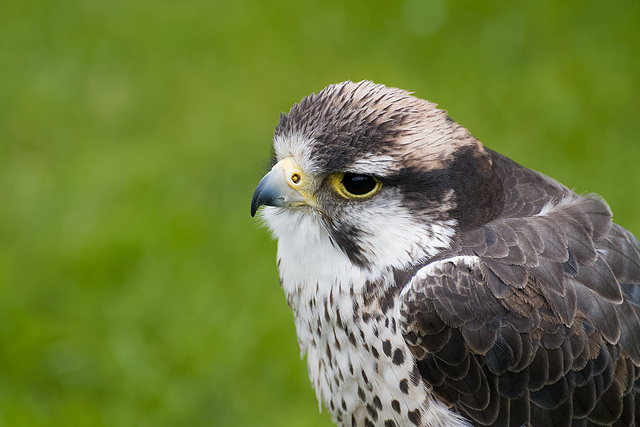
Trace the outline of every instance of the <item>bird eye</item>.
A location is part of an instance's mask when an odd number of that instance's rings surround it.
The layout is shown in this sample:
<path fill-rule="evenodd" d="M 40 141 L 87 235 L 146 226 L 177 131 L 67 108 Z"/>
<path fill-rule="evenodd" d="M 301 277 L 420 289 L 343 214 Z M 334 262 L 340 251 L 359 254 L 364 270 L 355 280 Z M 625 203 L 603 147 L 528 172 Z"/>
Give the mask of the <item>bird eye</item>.
<path fill-rule="evenodd" d="M 379 180 L 372 176 L 352 173 L 343 173 L 339 182 L 338 189 L 342 195 L 348 198 L 357 198 L 366 197 L 372 195 L 380 189 L 382 185 Z"/>
<path fill-rule="evenodd" d="M 376 182 L 373 177 L 364 175 L 359 175 L 350 173 L 346 173 L 343 177 L 341 181 L 345 188 L 348 192 L 354 195 L 361 196 L 366 194 L 373 190 L 376 186 Z"/>

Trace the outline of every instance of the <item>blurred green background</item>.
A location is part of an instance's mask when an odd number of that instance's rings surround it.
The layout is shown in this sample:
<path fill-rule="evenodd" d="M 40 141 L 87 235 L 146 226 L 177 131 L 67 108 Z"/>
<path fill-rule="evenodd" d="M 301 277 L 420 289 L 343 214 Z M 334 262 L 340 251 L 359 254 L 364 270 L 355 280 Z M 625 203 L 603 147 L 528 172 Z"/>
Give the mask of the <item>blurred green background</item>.
<path fill-rule="evenodd" d="M 318 406 L 298 352 L 292 318 L 277 280 L 274 243 L 248 214 L 253 189 L 266 169 L 272 132 L 279 114 L 304 96 L 336 81 L 368 79 L 407 89 L 438 103 L 485 144 L 582 192 L 594 191 L 607 198 L 619 223 L 640 235 L 640 4 L 637 0 L 508 2 L 488 0 L 325 1 L 112 0 L 4 0 L 0 8 L 0 426 L 328 426 L 331 419 Z"/>

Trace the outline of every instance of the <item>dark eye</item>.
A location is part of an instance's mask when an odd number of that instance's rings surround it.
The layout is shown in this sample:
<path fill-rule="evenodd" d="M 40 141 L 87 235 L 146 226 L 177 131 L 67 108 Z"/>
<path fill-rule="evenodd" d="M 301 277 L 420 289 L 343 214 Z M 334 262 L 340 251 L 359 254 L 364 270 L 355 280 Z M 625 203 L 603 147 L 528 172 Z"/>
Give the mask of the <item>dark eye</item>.
<path fill-rule="evenodd" d="M 357 196 L 362 196 L 366 195 L 374 190 L 378 187 L 378 181 L 374 178 L 372 176 L 355 174 L 351 173 L 345 173 L 341 181 L 346 191 L 351 194 Z"/>

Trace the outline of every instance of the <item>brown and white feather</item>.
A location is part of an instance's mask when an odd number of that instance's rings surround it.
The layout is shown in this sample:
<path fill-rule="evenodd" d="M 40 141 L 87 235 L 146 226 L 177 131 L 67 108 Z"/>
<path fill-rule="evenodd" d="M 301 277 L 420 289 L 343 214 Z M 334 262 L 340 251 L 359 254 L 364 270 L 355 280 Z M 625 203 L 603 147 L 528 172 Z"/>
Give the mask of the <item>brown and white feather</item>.
<path fill-rule="evenodd" d="M 316 207 L 263 207 L 262 215 L 278 240 L 278 263 L 281 282 L 294 316 L 302 355 L 306 355 L 310 377 L 320 401 L 339 425 L 514 426 L 635 425 L 640 416 L 640 244 L 630 232 L 611 222 L 611 210 L 599 196 L 577 194 L 551 178 L 524 167 L 487 148 L 433 104 L 412 96 L 409 92 L 366 82 L 333 85 L 304 99 L 281 118 L 274 135 L 275 162 L 290 157 L 312 180 Z M 335 172 L 373 175 L 383 186 L 374 197 L 350 200 L 337 196 L 328 183 Z"/>

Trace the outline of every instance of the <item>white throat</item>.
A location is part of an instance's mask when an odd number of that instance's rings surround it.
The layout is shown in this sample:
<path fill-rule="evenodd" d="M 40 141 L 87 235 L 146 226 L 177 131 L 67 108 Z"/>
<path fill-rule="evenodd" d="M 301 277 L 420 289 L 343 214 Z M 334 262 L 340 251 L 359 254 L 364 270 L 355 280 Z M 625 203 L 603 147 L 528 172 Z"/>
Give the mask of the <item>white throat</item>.
<path fill-rule="evenodd" d="M 399 215 L 394 218 L 394 226 L 390 228 L 385 219 L 369 218 L 367 225 L 374 231 L 369 234 L 371 240 L 365 246 L 367 266 L 355 265 L 344 252 L 333 241 L 318 216 L 305 211 L 284 209 L 265 206 L 262 212 L 262 217 L 278 241 L 278 266 L 282 285 L 288 299 L 306 291 L 327 295 L 334 287 L 337 292 L 348 286 L 350 292 L 359 294 L 367 281 L 376 280 L 392 269 L 402 269 L 431 257 L 448 247 L 454 232 L 455 221 L 435 223 L 417 223 L 408 217 Z"/>
<path fill-rule="evenodd" d="M 329 293 L 332 286 L 339 285 L 338 280 L 345 284 L 364 284 L 372 274 L 369 270 L 353 264 L 345 253 L 332 242 L 328 233 L 317 217 L 299 212 L 287 212 L 277 208 L 264 207 L 262 214 L 278 243 L 278 252 L 277 256 L 281 282 L 285 293 L 289 297 L 308 288 L 315 293 L 318 287 L 321 294 Z"/>

